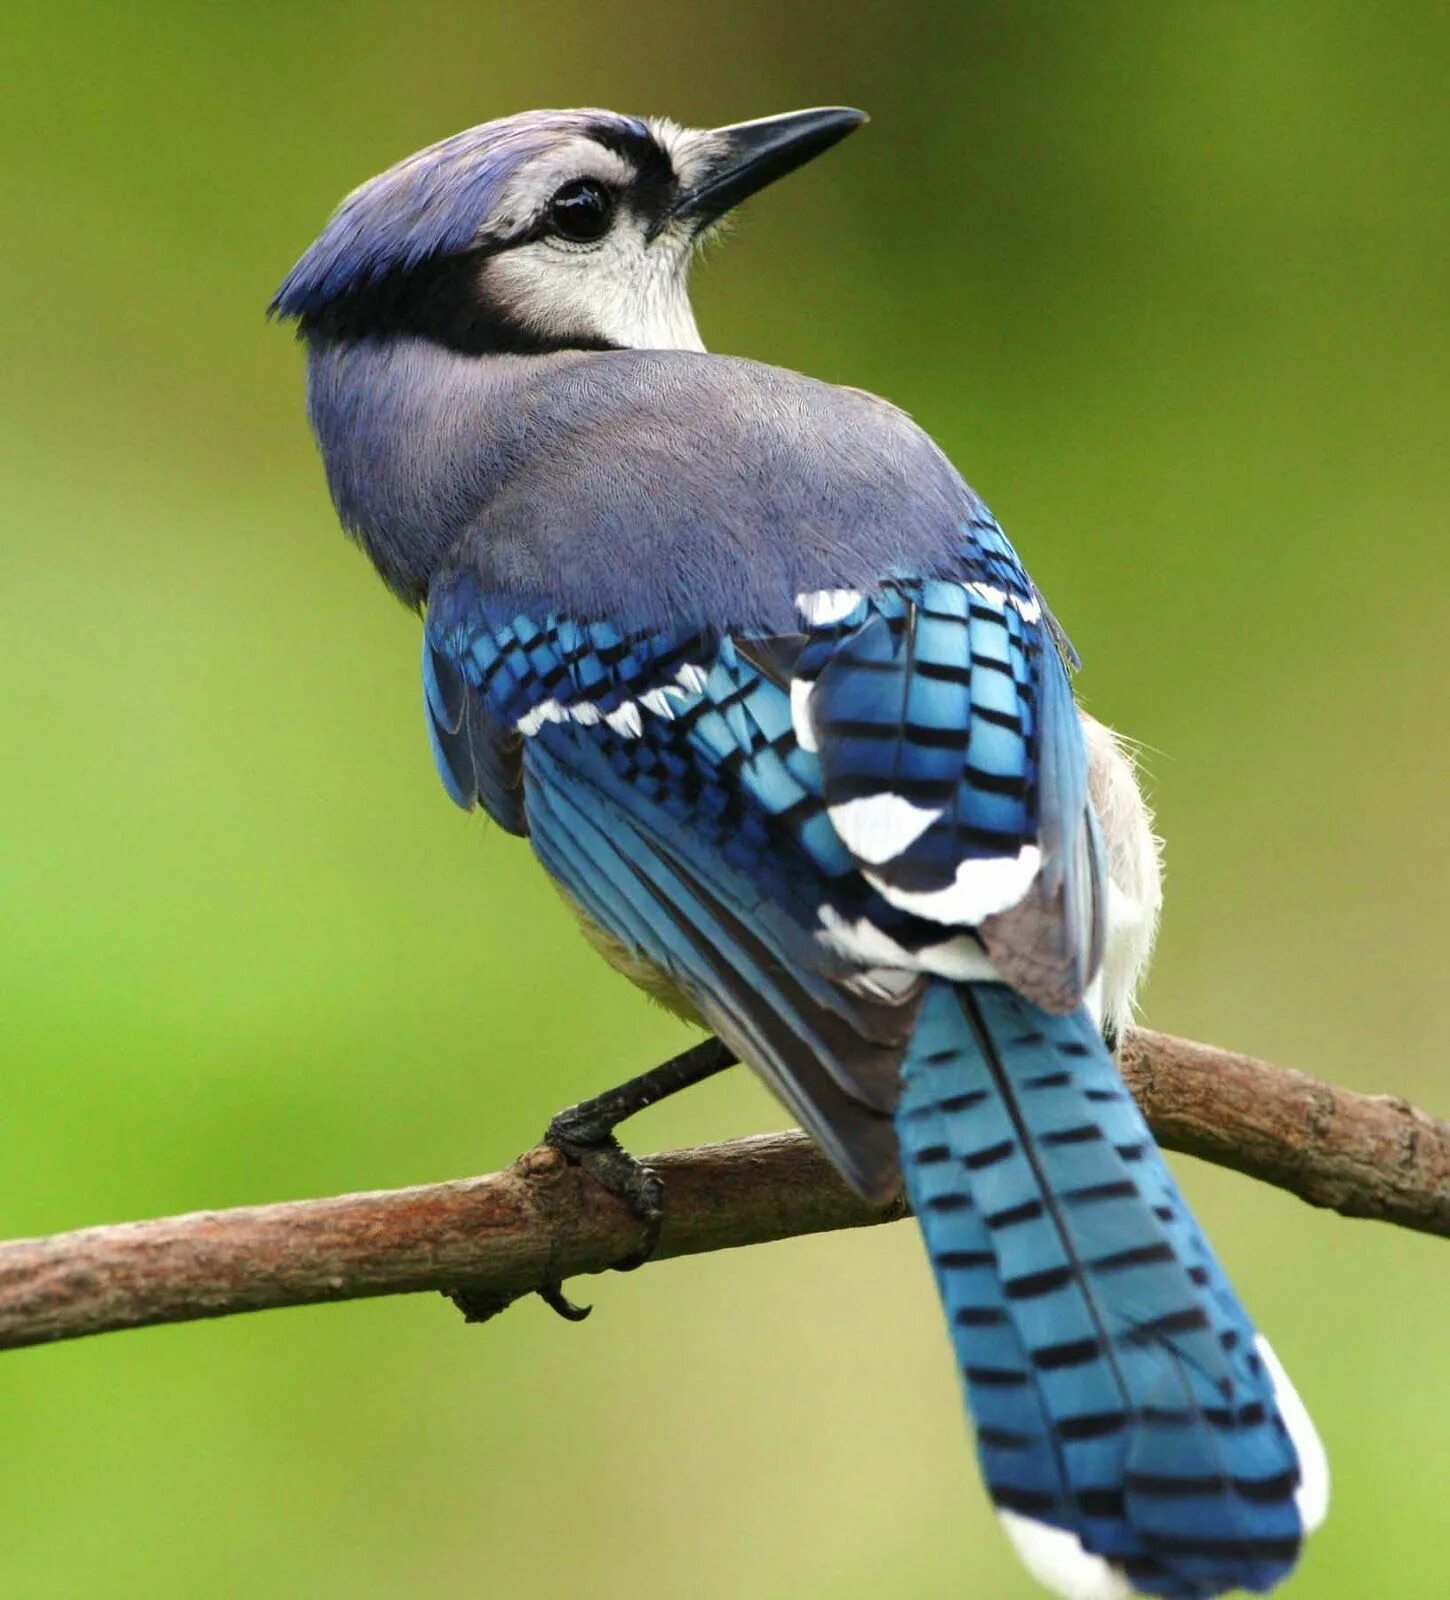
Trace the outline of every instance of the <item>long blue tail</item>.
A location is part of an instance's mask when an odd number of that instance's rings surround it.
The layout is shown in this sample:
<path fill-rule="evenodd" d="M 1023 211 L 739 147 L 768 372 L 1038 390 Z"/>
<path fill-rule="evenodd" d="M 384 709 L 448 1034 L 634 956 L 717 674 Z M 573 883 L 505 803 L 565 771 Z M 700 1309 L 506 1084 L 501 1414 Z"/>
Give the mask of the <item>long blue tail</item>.
<path fill-rule="evenodd" d="M 1131 1591 L 1185 1600 L 1274 1587 L 1294 1566 L 1319 1484 L 1304 1489 L 1297 1440 L 1316 1479 L 1323 1459 L 1291 1388 L 1267 1366 L 1263 1347 L 1184 1202 L 1088 1014 L 1049 1016 L 1003 985 L 936 983 L 927 994 L 906 1061 L 897 1124 L 906 1187 L 923 1230 L 947 1314 L 987 1485 L 1021 1554 L 1040 1579 L 1077 1600 L 1110 1600 Z"/>

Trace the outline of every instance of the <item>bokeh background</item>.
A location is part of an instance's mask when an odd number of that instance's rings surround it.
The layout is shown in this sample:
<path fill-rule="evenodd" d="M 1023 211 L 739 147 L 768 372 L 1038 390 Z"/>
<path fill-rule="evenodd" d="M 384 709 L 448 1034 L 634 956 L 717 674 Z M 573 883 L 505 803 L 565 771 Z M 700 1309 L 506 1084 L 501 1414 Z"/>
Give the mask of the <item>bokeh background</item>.
<path fill-rule="evenodd" d="M 598 103 L 708 124 L 828 101 L 868 107 L 872 127 L 756 204 L 696 278 L 707 342 L 889 394 L 938 436 L 1005 522 L 1083 653 L 1088 703 L 1144 742 L 1170 865 L 1167 919 L 1147 1013 L 1155 1024 L 1447 1109 L 1446 625 L 1450 12 L 1437 5 L 1036 5 L 534 0 L 529 4 L 10 4 L 0 31 L 4 246 L 0 254 L 0 750 L 0 1237 L 202 1207 L 424 1181 L 497 1167 L 534 1139 L 551 1111 L 682 1046 L 688 1035 L 595 962 L 521 846 L 446 802 L 425 752 L 414 663 L 417 628 L 338 535 L 302 415 L 300 353 L 261 309 L 344 190 L 413 148 L 470 123 L 532 105 Z M 696 1260 L 574 1286 L 599 1309 L 576 1330 L 533 1301 L 476 1330 L 434 1298 L 356 1304 L 131 1334 L 0 1358 L 0 1595 L 27 1597 L 759 1597 L 1029 1597 L 978 1489 L 932 1289 L 912 1229 L 901 1227 Z M 1320 1214 L 1271 1189 L 1181 1161 L 1183 1183 L 1318 1417 L 1336 1469 L 1334 1513 L 1286 1595 L 1425 1600 L 1450 1588 L 1450 1258 L 1443 1243 Z M 631 1128 L 643 1149 L 781 1124 L 763 1090 L 735 1073 Z"/>

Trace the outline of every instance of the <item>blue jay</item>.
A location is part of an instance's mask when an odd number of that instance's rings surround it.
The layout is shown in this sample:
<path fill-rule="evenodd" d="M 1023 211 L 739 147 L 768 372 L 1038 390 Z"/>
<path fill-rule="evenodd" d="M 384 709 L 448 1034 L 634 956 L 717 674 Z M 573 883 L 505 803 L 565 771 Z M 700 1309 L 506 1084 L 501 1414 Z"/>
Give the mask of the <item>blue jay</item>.
<path fill-rule="evenodd" d="M 686 290 L 688 264 L 701 238 L 732 206 L 834 144 L 865 118 L 825 108 L 707 131 L 593 110 L 535 112 L 480 125 L 414 155 L 349 195 L 283 283 L 271 310 L 297 323 L 307 351 L 309 409 L 339 517 L 398 597 L 425 612 L 422 676 L 431 747 L 447 793 L 530 843 L 602 952 L 650 992 L 719 1035 L 715 1054 L 688 1052 L 642 1095 L 602 1102 L 607 1120 L 738 1057 L 757 1070 L 862 1195 L 884 1199 L 904 1182 L 938 1282 L 988 1489 L 1016 1550 L 1039 1581 L 1073 1600 L 1269 1591 L 1290 1571 L 1328 1501 L 1325 1458 L 1295 1389 L 1243 1310 L 1117 1073 L 1108 1043 L 1129 1019 L 1159 906 L 1159 868 L 1150 820 L 1122 746 L 1074 705 L 1072 648 L 993 516 L 921 429 L 884 400 L 750 361 L 704 353 Z"/>

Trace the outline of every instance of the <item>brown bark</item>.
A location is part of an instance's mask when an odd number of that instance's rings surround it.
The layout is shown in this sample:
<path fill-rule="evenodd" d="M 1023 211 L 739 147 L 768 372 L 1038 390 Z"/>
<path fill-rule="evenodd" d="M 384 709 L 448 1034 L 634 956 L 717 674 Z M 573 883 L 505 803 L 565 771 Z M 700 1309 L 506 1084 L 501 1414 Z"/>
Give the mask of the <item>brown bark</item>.
<path fill-rule="evenodd" d="M 0 1348 L 14 1348 L 125 1328 L 268 1308 L 427 1290 L 461 1291 L 473 1316 L 500 1310 L 515 1298 L 580 1274 L 603 1271 L 639 1246 L 639 1226 L 625 1210 L 553 1150 L 538 1147 L 501 1173 L 409 1189 L 276 1204 L 95 1228 L 0 1245 Z M 1144 1030 L 1127 1039 L 1122 1052 L 1124 1071 L 1161 1143 L 1285 1188 L 1312 1204 L 1450 1237 L 1450 1126 L 1395 1097 L 1363 1095 L 1224 1050 Z M 875 1210 L 854 1197 L 804 1134 L 784 1132 L 652 1157 L 665 1181 L 668 1205 L 656 1260 L 890 1220 L 907 1214 L 901 1201 Z"/>
<path fill-rule="evenodd" d="M 1307 1202 L 1352 1217 L 1380 1220 L 1442 1236 L 1450 1236 L 1450 1124 L 1393 1095 L 1369 1095 L 1326 1084 L 1299 1071 L 1272 1066 L 1246 1055 L 1144 1029 L 1127 1036 L 1120 1052 L 1120 1065 L 1161 1144 L 1289 1190 Z"/>

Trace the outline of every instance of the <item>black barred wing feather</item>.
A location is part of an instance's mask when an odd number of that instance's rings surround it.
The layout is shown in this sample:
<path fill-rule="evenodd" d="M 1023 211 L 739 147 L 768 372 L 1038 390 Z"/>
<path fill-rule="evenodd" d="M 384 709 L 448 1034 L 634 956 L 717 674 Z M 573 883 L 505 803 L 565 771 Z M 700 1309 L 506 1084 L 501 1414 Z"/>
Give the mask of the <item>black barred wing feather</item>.
<path fill-rule="evenodd" d="M 875 595 L 801 595 L 799 636 L 735 639 L 725 628 L 627 629 L 613 621 L 576 619 L 487 592 L 467 569 L 436 582 L 429 603 L 424 673 L 434 748 L 445 784 L 462 804 L 480 800 L 506 827 L 527 832 L 545 865 L 584 912 L 635 957 L 665 973 L 737 1050 L 761 1069 L 860 1189 L 884 1194 L 897 1178 L 890 1122 L 901 1057 L 925 975 L 991 980 L 1003 958 L 1020 970 L 1065 946 L 1076 969 L 1087 959 L 1054 891 L 1029 919 L 1021 907 L 1063 867 L 1054 837 L 1080 838 L 1086 786 L 1066 787 L 1079 815 L 1076 830 L 1058 827 L 1049 751 L 1055 705 L 1041 685 L 1057 673 L 1080 769 L 1081 745 L 1064 671 L 1030 587 L 994 526 L 965 535 L 960 579 L 888 580 Z"/>
<path fill-rule="evenodd" d="M 798 735 L 820 755 L 823 792 L 832 822 L 868 880 L 897 908 L 950 928 L 975 928 L 1000 975 L 1048 1010 L 1067 1013 L 1077 1006 L 1100 959 L 1105 905 L 1102 852 L 1088 800 L 1085 750 L 1055 626 L 993 523 L 964 554 L 962 579 L 893 581 L 875 598 L 835 593 L 807 597 L 819 625 L 796 659 L 792 689 Z"/>
<path fill-rule="evenodd" d="M 613 626 L 530 612 L 484 595 L 470 573 L 434 587 L 427 628 L 435 681 L 440 660 L 458 673 L 496 731 L 515 742 L 522 783 L 522 821 L 543 864 L 593 923 L 688 994 L 709 1024 L 764 1074 L 861 1192 L 885 1198 L 899 1183 L 892 1123 L 899 1063 L 913 1024 L 919 985 L 913 973 L 877 971 L 843 957 L 821 936 L 824 906 L 848 922 L 870 916 L 875 898 L 825 817 L 815 761 L 796 745 L 786 696 L 724 638 L 705 630 L 627 634 Z M 496 788 L 475 791 L 493 811 Z"/>

